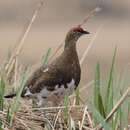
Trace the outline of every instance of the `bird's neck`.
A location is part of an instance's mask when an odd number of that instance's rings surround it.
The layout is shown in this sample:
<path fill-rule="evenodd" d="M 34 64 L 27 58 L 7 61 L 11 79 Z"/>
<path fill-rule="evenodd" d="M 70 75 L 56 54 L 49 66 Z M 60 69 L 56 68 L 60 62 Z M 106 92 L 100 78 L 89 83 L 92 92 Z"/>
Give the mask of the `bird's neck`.
<path fill-rule="evenodd" d="M 66 53 L 67 56 L 73 58 L 71 57 L 78 59 L 77 49 L 76 48 L 76 41 L 72 40 L 74 41 L 70 41 L 66 43 L 65 42 L 64 53 Z M 69 44 L 69 42 L 70 42 L 70 43 Z"/>
<path fill-rule="evenodd" d="M 77 40 L 73 40 L 75 39 L 71 40 L 65 40 L 65 45 L 64 50 L 67 50 L 76 51 L 76 44 Z"/>

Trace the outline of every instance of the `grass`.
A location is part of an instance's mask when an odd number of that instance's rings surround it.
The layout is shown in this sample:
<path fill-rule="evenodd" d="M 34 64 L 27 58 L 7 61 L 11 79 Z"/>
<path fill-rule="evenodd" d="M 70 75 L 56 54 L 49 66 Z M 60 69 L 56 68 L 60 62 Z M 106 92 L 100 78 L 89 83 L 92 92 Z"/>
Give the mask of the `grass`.
<path fill-rule="evenodd" d="M 15 61 L 14 66 L 10 71 L 12 75 L 8 75 L 8 71 L 2 67 L 0 71 L 0 126 L 0 130 L 3 130 L 5 127 L 7 130 L 12 129 L 14 130 L 19 129 L 42 129 L 44 123 L 44 130 L 58 130 L 59 128 L 69 130 L 100 130 L 102 127 L 106 130 L 123 130 L 124 128 L 128 128 L 129 120 L 130 104 L 127 96 L 130 90 L 129 86 L 128 78 L 127 70 L 123 73 L 119 75 L 116 71 L 115 61 L 116 57 L 117 50 L 116 47 L 113 56 L 111 66 L 106 79 L 102 77 L 102 73 L 101 69 L 100 62 L 97 63 L 95 70 L 95 76 L 90 85 L 93 86 L 93 93 L 90 97 L 89 102 L 83 102 L 81 96 L 82 93 L 81 90 L 87 90 L 87 87 L 83 88 L 81 86 L 75 91 L 74 95 L 69 97 L 65 96 L 63 106 L 52 107 L 38 108 L 32 108 L 32 105 L 26 105 L 20 96 L 25 84 L 28 77 L 28 70 L 17 73 L 18 68 L 14 69 L 16 65 Z M 12 79 L 16 76 L 15 73 L 19 74 L 18 77 L 20 77 L 19 83 L 17 85 L 17 94 L 16 98 L 11 101 L 7 102 L 4 98 L 5 93 L 10 85 L 11 86 L 16 85 L 16 80 L 13 80 L 13 83 L 10 84 L 8 76 Z M 47 65 L 51 54 L 51 49 L 50 47 L 44 56 L 43 55 L 42 62 L 43 65 Z M 89 49 L 86 49 L 86 51 L 81 59 L 81 64 L 82 64 L 92 45 L 95 38 L 91 42 Z M 96 37 L 98 33 L 96 33 Z M 31 112 L 31 117 L 30 115 Z"/>
<path fill-rule="evenodd" d="M 96 64 L 95 75 L 90 84 L 89 82 L 83 89 L 81 85 L 73 95 L 69 97 L 65 96 L 62 106 L 56 106 L 40 108 L 32 108 L 28 101 L 22 100 L 21 95 L 23 89 L 25 84 L 28 77 L 28 70 L 19 72 L 18 63 L 19 59 L 18 57 L 23 47 L 24 42 L 37 15 L 39 11 L 43 4 L 44 3 L 40 2 L 33 15 L 18 45 L 13 52 L 9 57 L 7 63 L 2 66 L 6 67 L 1 67 L 0 72 L 0 130 L 35 130 L 39 129 L 50 130 L 57 130 L 61 129 L 66 130 L 102 130 L 100 129 L 109 130 L 125 130 L 129 129 L 130 113 L 130 104 L 128 95 L 130 91 L 129 81 L 129 75 L 127 74 L 128 70 L 125 70 L 125 72 L 120 74 L 116 72 L 116 68 L 115 61 L 116 57 L 117 49 L 115 49 L 112 59 L 112 64 L 111 62 L 110 70 L 107 75 L 106 78 L 102 78 L 102 73 L 101 68 L 100 61 Z M 91 84 L 93 87 L 93 94 L 88 96 L 90 97 L 89 102 L 83 102 L 81 96 L 83 90 L 87 90 L 87 86 Z M 55 53 L 50 57 L 51 52 L 51 48 L 48 49 L 47 53 L 43 56 L 42 61 L 42 65 L 47 65 L 50 60 L 54 57 L 56 53 L 62 46 L 62 44 L 60 44 Z M 4 99 L 5 92 L 7 91 L 9 86 L 13 87 L 17 92 L 16 97 L 10 101 Z M 80 60 L 80 64 L 82 65 L 98 34 L 101 27 L 100 27 Z M 100 9 L 94 9 L 79 25 L 80 26 L 86 23 L 89 18 L 96 12 Z"/>
<path fill-rule="evenodd" d="M 8 110 L 7 116 L 7 120 L 11 127 L 13 124 L 13 120 L 15 115 L 19 109 L 20 105 L 20 102 L 21 94 L 24 88 L 25 84 L 27 80 L 27 72 L 23 73 L 23 75 L 21 77 L 20 85 L 17 91 L 16 97 L 14 101 L 11 105 L 9 109 Z"/>
<path fill-rule="evenodd" d="M 70 130 L 77 130 L 75 129 L 84 130 L 98 130 L 103 127 L 106 130 L 123 130 L 124 128 L 128 128 L 129 122 L 130 105 L 127 95 L 128 97 L 129 88 L 127 89 L 128 82 L 126 78 L 124 78 L 128 76 L 125 69 L 125 73 L 119 76 L 116 72 L 115 62 L 117 50 L 115 49 L 112 59 L 110 70 L 107 75 L 107 79 L 102 78 L 102 74 L 101 67 L 99 62 L 97 63 L 95 71 L 95 75 L 93 87 L 93 93 L 90 97 L 89 102 L 82 102 L 81 96 L 80 87 L 76 90 L 75 95 L 68 98 L 66 95 L 65 97 L 63 106 L 54 107 L 40 108 L 33 108 L 31 106 L 24 104 L 20 96 L 26 82 L 28 75 L 28 71 L 23 72 L 19 85 L 16 98 L 12 102 L 8 102 L 4 99 L 5 91 L 8 85 L 8 81 L 5 74 L 1 73 L 0 77 L 0 129 L 2 130 L 6 127 L 8 129 L 17 129 L 22 127 L 22 129 L 42 129 L 41 125 L 44 123 L 45 130 L 51 130 L 49 129 L 57 130 L 60 128 Z M 46 65 L 48 62 L 48 58 L 50 57 L 50 53 L 51 49 L 48 49 L 47 53 L 46 53 L 44 59 L 43 57 L 42 63 Z M 5 70 L 1 70 L 2 73 Z M 41 115 L 39 118 L 39 114 Z M 30 115 L 31 112 L 31 117 Z"/>
<path fill-rule="evenodd" d="M 122 80 L 125 80 L 123 76 L 122 78 L 121 76 L 120 81 L 118 80 L 116 79 L 115 68 L 116 68 L 115 66 L 116 48 L 112 59 L 112 63 L 110 69 L 110 71 L 108 75 L 107 81 L 104 85 L 103 83 L 103 81 L 101 79 L 100 72 L 101 74 L 100 68 L 100 64 L 98 63 L 96 67 L 95 77 L 95 81 L 93 99 L 92 104 L 93 104 L 91 108 L 92 108 L 94 115 L 94 120 L 95 124 L 101 123 L 105 130 L 123 130 L 124 128 L 128 128 L 129 119 L 129 106 L 127 94 L 121 95 L 121 93 L 120 93 L 125 84 L 125 81 L 123 81 L 124 83 L 120 87 L 118 86 Z M 123 103 L 118 99 L 123 98 Z M 128 91 L 129 93 L 129 87 L 126 91 L 126 92 Z M 111 116 L 108 114 L 112 114 Z M 103 89 L 103 84 L 104 86 L 104 88 Z M 123 97 L 124 95 L 124 99 Z M 113 110 L 114 108 L 114 112 Z"/>

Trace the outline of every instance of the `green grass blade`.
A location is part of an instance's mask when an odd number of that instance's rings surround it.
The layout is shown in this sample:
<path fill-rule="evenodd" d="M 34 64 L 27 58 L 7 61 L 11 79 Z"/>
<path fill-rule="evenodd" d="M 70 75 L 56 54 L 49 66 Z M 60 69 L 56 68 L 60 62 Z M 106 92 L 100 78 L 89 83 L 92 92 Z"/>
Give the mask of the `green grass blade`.
<path fill-rule="evenodd" d="M 14 105 L 13 109 L 14 108 L 15 108 L 14 111 L 17 111 L 18 106 L 17 108 L 18 105 L 19 107 L 19 103 L 21 96 L 22 92 L 25 86 L 25 84 L 27 80 L 28 75 L 27 77 L 28 72 L 24 72 L 26 73 L 23 73 L 22 78 L 20 85 L 20 86 L 16 95 L 16 97 Z"/>
<path fill-rule="evenodd" d="M 1 127 L 4 125 L 0 126 L 0 130 L 5 130 Z"/>
<path fill-rule="evenodd" d="M 20 106 L 20 101 L 22 92 L 25 86 L 26 80 L 27 82 L 27 77 L 28 71 L 25 71 L 27 72 L 23 73 L 20 84 L 19 89 L 18 89 L 14 103 L 12 104 L 10 109 L 9 110 L 9 115 L 8 113 L 10 120 L 9 124 L 10 122 L 10 126 L 12 126 L 12 122 L 14 117 L 14 115 L 18 110 Z"/>
<path fill-rule="evenodd" d="M 123 113 L 122 108 L 123 107 L 119 108 L 119 119 L 120 125 L 120 129 L 123 129 Z"/>
<path fill-rule="evenodd" d="M 111 130 L 111 128 L 108 123 L 105 122 L 103 117 L 102 116 L 97 110 L 97 109 L 94 108 L 96 107 L 91 107 L 91 108 L 93 115 L 94 119 L 98 121 L 98 123 L 101 123 L 104 129 L 105 130 Z"/>
<path fill-rule="evenodd" d="M 4 109 L 4 99 L 5 87 L 5 83 L 3 78 L 1 76 L 0 79 L 0 111 L 3 111 Z M 0 120 L 0 130 L 3 130 L 2 125 L 3 127 L 3 123 L 1 119 Z"/>
<path fill-rule="evenodd" d="M 64 120 L 67 124 L 69 116 L 69 111 L 68 106 L 69 104 L 69 100 L 68 96 L 65 96 L 64 100 L 64 104 L 65 108 L 64 109 Z"/>
<path fill-rule="evenodd" d="M 0 129 L 1 129 L 3 124 L 1 118 L 0 121 Z"/>
<path fill-rule="evenodd" d="M 8 120 L 6 121 L 10 123 L 11 122 L 11 118 L 10 107 L 8 107 L 6 120 Z"/>
<path fill-rule="evenodd" d="M 101 96 L 100 87 L 100 64 L 98 63 L 96 67 L 95 79 L 94 92 L 94 105 L 95 107 L 100 113 L 104 118 L 106 117 L 105 110 L 103 103 L 102 94 Z"/>
<path fill-rule="evenodd" d="M 96 69 L 95 78 L 94 91 L 94 104 L 96 109 L 98 110 L 99 109 L 99 105 L 98 98 L 100 91 L 100 69 L 99 64 L 97 64 Z"/>
<path fill-rule="evenodd" d="M 103 100 L 101 94 L 99 96 L 99 110 L 100 114 L 104 117 L 104 120 L 106 116 L 105 109 L 103 104 Z"/>
<path fill-rule="evenodd" d="M 48 64 L 48 60 L 51 52 L 51 48 L 49 48 L 47 52 L 42 58 L 42 63 L 43 65 L 47 65 Z"/>
<path fill-rule="evenodd" d="M 5 83 L 3 78 L 1 76 L 0 81 L 0 110 L 3 111 L 4 105 L 4 99 L 5 87 Z"/>
<path fill-rule="evenodd" d="M 114 53 L 111 66 L 110 71 L 108 82 L 107 88 L 106 99 L 106 110 L 107 114 L 110 112 L 113 107 L 113 78 L 114 68 L 116 53 L 117 49 L 116 47 Z"/>
<path fill-rule="evenodd" d="M 80 94 L 79 87 L 78 87 L 75 92 L 76 98 L 75 96 L 76 101 L 76 105 L 80 105 Z"/>

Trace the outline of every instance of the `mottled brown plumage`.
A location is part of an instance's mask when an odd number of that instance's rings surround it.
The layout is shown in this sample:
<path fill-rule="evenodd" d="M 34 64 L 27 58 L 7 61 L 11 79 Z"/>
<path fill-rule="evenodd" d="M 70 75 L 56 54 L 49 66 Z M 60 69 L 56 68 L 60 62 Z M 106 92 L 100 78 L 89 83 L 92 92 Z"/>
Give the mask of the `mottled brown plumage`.
<path fill-rule="evenodd" d="M 80 27 L 76 27 L 74 28 L 73 28 L 68 32 L 66 37 L 65 40 L 65 45 L 63 53 L 51 63 L 47 66 L 42 66 L 32 74 L 32 75 L 28 80 L 22 93 L 22 97 L 30 95 L 36 95 L 38 94 L 37 98 L 40 100 L 43 98 L 47 98 L 54 93 L 62 92 L 62 93 L 65 92 L 69 87 L 69 89 L 74 86 L 74 89 L 76 89 L 80 81 L 81 71 L 78 57 L 76 49 L 76 43 L 80 36 L 81 36 L 84 34 L 89 34 L 89 32 L 85 31 Z M 10 95 L 6 96 L 4 97 L 10 97 L 8 96 Z M 39 99 L 39 95 L 40 93 L 40 97 Z M 63 90 L 63 92 L 61 91 Z"/>

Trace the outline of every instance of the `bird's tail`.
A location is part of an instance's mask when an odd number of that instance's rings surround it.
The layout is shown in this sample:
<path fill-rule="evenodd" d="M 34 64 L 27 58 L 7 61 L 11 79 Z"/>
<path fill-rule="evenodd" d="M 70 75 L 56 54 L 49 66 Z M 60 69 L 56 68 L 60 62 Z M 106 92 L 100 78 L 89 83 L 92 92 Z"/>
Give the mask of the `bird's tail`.
<path fill-rule="evenodd" d="M 17 93 L 15 91 L 14 93 L 8 94 L 3 97 L 5 98 L 13 98 L 17 96 Z M 26 90 L 24 89 L 21 94 L 21 97 L 25 97 Z"/>
<path fill-rule="evenodd" d="M 14 94 L 9 94 L 3 97 L 6 98 L 12 98 L 16 97 L 16 93 L 12 93 Z"/>

